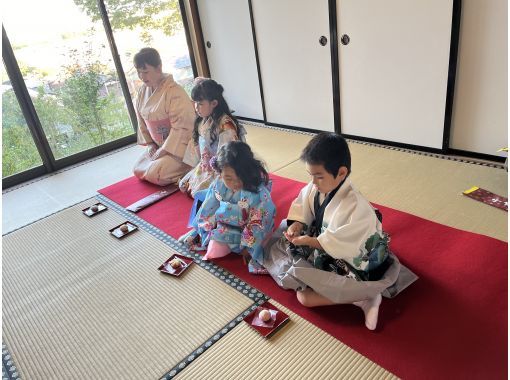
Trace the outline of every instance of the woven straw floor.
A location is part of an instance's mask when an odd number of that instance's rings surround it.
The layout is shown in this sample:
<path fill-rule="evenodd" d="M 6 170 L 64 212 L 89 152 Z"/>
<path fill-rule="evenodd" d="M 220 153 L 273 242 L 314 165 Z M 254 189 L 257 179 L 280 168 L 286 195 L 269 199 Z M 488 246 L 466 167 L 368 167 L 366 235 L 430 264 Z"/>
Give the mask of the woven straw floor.
<path fill-rule="evenodd" d="M 353 378 L 363 375 L 374 378 L 390 378 L 391 374 L 282 306 L 292 321 L 269 340 L 263 338 L 241 320 L 242 313 L 246 314 L 256 303 L 197 264 L 193 264 L 181 277 L 175 278 L 161 274 L 155 269 L 175 251 L 167 245 L 142 229 L 119 241 L 109 235 L 109 229 L 126 220 L 112 209 L 91 218 L 85 217 L 80 210 L 94 202 L 88 201 L 60 212 L 4 237 L 3 298 L 3 340 L 22 379 L 112 378 L 145 379 L 181 377 L 197 379 L 206 378 L 256 378 L 273 376 L 327 378 L 336 373 Z M 309 351 L 322 352 L 320 361 L 309 355 Z M 190 364 L 189 357 L 201 352 L 200 347 L 205 352 Z M 257 354 L 258 360 L 253 362 L 252 353 L 261 351 L 265 354 Z M 226 334 L 224 327 L 229 324 L 235 327 Z M 218 339 L 218 332 L 223 329 L 224 338 Z"/>
<path fill-rule="evenodd" d="M 311 379 L 391 379 L 395 378 L 392 374 L 372 362 L 273 300 L 269 301 L 290 316 L 290 322 L 268 340 L 262 337 L 246 323 L 240 324 L 214 346 L 177 376 L 178 379 Z"/>
<path fill-rule="evenodd" d="M 80 378 L 103 379 L 151 379 L 160 377 L 254 302 L 194 263 L 179 279 L 162 274 L 156 269 L 173 253 L 172 249 L 146 232 L 139 230 L 119 241 L 107 231 L 126 220 L 110 209 L 89 219 L 80 212 L 90 202 L 70 208 L 3 237 L 3 341 L 9 349 L 20 376 L 25 379 L 61 379 Z"/>
<path fill-rule="evenodd" d="M 175 246 L 166 243 L 144 228 L 121 240 L 112 237 L 107 231 L 127 219 L 112 209 L 91 218 L 85 217 L 80 210 L 94 202 L 89 200 L 41 220 L 3 237 L 3 340 L 4 346 L 3 364 L 15 368 L 15 374 L 25 379 L 66 379 L 70 378 L 131 379 L 177 378 L 194 379 L 300 378 L 363 378 L 386 379 L 393 375 L 282 306 L 272 301 L 290 315 L 292 321 L 269 340 L 263 338 L 242 321 L 240 316 L 255 306 L 255 300 L 245 295 L 250 292 L 222 281 L 219 274 L 195 263 L 179 279 L 160 274 L 156 268 L 174 252 Z M 460 195 L 462 191 L 474 185 L 507 196 L 507 173 L 502 169 L 351 142 L 353 162 L 352 181 L 371 201 L 454 227 L 507 241 L 507 213 Z M 248 141 L 274 174 L 306 182 L 309 178 L 299 158 L 300 151 L 310 139 L 311 135 L 248 126 Z"/>
<path fill-rule="evenodd" d="M 352 158 L 352 168 L 351 179 L 354 185 L 372 202 L 389 207 L 456 228 L 489 236 L 504 241 L 508 241 L 508 213 L 465 196 L 461 193 L 475 185 L 503 196 L 508 197 L 508 174 L 504 169 L 448 159 L 396 150 L 351 141 L 349 145 Z M 296 156 L 296 160 L 274 172 L 278 175 L 304 182 L 311 180 L 303 164 Z"/>

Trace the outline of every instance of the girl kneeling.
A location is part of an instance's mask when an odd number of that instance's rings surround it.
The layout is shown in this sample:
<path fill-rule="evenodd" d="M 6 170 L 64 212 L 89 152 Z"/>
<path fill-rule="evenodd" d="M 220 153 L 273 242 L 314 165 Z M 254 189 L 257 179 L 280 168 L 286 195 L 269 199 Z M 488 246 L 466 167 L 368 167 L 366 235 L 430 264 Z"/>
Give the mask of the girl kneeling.
<path fill-rule="evenodd" d="M 263 253 L 262 244 L 271 233 L 274 225 L 275 207 L 270 194 L 270 186 L 268 174 L 260 161 L 254 158 L 253 152 L 246 143 L 238 141 L 232 141 L 221 147 L 215 160 L 212 160 L 212 166 L 219 176 L 209 187 L 205 199 L 192 223 L 193 229 L 180 239 L 190 245 L 199 238 L 202 246 L 208 248 L 204 260 L 225 256 L 231 252 L 239 254 L 246 258 L 251 256 L 256 265 L 261 263 Z"/>

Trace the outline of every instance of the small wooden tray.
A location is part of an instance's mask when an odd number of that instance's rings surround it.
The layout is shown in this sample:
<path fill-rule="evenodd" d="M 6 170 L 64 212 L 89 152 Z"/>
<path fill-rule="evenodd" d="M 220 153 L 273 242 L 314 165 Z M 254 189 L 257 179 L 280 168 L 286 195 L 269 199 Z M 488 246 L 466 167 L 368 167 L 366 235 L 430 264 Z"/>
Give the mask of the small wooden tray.
<path fill-rule="evenodd" d="M 129 234 L 137 230 L 138 228 L 137 226 L 130 222 L 125 221 L 127 222 L 122 223 L 115 227 L 109 230 L 110 233 L 117 238 L 120 239 Z M 123 224 L 128 226 L 128 231 L 126 232 L 121 231 L 120 228 Z"/>
<path fill-rule="evenodd" d="M 191 258 L 181 255 L 177 254 L 173 254 L 170 258 L 165 261 L 158 269 L 163 273 L 169 274 L 175 276 L 179 276 L 194 262 Z M 181 266 L 177 268 L 171 267 L 170 262 L 175 259 L 181 261 Z"/>
<path fill-rule="evenodd" d="M 99 202 L 99 203 L 94 204 L 82 210 L 82 211 L 86 216 L 91 217 L 96 215 L 101 212 L 102 212 L 108 209 L 105 205 Z M 95 206 L 97 206 L 97 211 L 93 211 L 92 208 Z"/>
<path fill-rule="evenodd" d="M 283 312 L 267 301 L 261 305 L 254 310 L 243 319 L 248 325 L 254 329 L 266 338 L 269 338 L 281 328 L 290 320 L 288 315 Z M 262 309 L 274 310 L 277 311 L 275 320 L 272 327 L 257 326 L 252 323 L 254 319 Z"/>

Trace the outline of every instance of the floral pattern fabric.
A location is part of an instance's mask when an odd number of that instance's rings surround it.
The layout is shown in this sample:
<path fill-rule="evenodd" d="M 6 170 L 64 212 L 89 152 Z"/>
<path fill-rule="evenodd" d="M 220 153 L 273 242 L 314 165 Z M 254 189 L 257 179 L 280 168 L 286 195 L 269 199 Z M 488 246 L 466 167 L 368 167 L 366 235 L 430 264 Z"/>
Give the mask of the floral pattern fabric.
<path fill-rule="evenodd" d="M 184 158 L 184 162 L 195 167 L 190 171 L 180 180 L 179 187 L 189 190 L 193 197 L 197 191 L 207 189 L 212 182 L 218 175 L 211 166 L 211 160 L 222 146 L 231 141 L 235 141 L 239 139 L 235 130 L 233 121 L 228 116 L 224 116 L 220 121 L 219 133 L 215 141 L 212 142 L 210 131 L 213 120 L 210 117 L 203 121 L 199 127 L 199 137 L 198 146 L 195 146 L 193 139 L 189 143 L 188 148 Z"/>
<path fill-rule="evenodd" d="M 270 186 L 260 185 L 257 192 L 252 192 L 245 190 L 233 191 L 226 187 L 221 179 L 216 179 L 209 188 L 205 199 L 192 224 L 194 230 L 192 234 L 199 235 L 203 246 L 207 245 L 211 239 L 223 243 L 228 244 L 232 252 L 239 253 L 245 248 L 254 260 L 261 263 L 263 254 L 262 247 L 265 240 L 272 232 L 274 225 L 275 207 L 270 194 Z"/>

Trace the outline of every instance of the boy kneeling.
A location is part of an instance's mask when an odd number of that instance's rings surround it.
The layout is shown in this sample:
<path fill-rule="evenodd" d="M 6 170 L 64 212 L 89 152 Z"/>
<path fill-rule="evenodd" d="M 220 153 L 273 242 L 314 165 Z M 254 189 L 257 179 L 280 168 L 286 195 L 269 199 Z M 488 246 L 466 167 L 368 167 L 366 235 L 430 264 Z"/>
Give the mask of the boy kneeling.
<path fill-rule="evenodd" d="M 352 303 L 362 309 L 365 315 L 365 324 L 368 329 L 375 330 L 377 323 L 379 306 L 381 302 L 381 293 L 396 282 L 400 269 L 400 264 L 397 258 L 389 252 L 388 245 L 389 238 L 382 230 L 382 226 L 374 208 L 370 204 L 352 185 L 349 178 L 351 167 L 351 160 L 349 148 L 343 137 L 334 133 L 320 133 L 313 138 L 304 149 L 301 156 L 312 179 L 301 191 L 290 207 L 288 217 L 280 226 L 266 246 L 264 258 L 264 266 L 281 287 L 297 290 L 297 297 L 300 303 L 308 307 L 348 303 Z"/>

